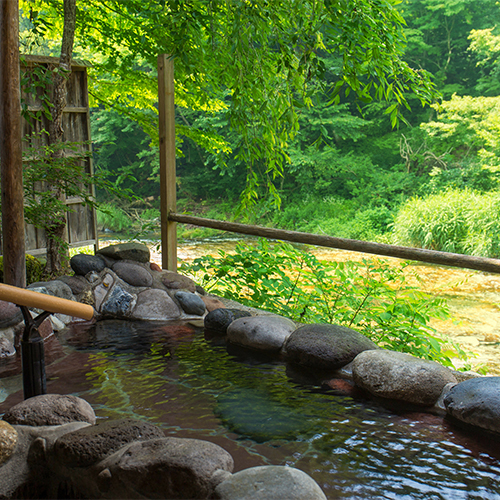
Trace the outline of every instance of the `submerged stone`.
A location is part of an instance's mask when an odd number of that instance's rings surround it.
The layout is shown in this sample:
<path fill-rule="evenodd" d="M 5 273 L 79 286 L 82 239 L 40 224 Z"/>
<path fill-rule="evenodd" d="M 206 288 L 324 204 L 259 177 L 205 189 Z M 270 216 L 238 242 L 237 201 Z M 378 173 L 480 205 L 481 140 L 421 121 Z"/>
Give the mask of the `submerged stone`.
<path fill-rule="evenodd" d="M 316 420 L 308 419 L 304 413 L 308 411 L 294 401 L 288 401 L 285 395 L 278 398 L 265 389 L 239 387 L 218 396 L 214 412 L 231 431 L 245 438 L 249 438 L 259 443 L 276 440 L 295 440 L 299 435 L 309 438 L 319 431 Z"/>

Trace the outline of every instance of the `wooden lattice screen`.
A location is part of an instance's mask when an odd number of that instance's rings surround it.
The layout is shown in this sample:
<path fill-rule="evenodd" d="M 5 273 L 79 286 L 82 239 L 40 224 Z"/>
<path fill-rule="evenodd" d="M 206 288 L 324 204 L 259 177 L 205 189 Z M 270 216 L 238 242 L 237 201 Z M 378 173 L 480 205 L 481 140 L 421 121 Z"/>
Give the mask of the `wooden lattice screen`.
<path fill-rule="evenodd" d="M 63 117 L 64 141 L 81 142 L 81 148 L 91 152 L 90 139 L 90 124 L 87 81 L 87 64 L 74 60 L 72 64 L 72 71 L 67 84 L 67 104 L 64 110 Z M 97 250 L 98 243 L 95 210 L 83 205 L 81 197 L 73 197 L 65 199 L 68 207 L 67 218 L 66 237 L 70 247 L 94 245 Z M 39 134 L 42 129 L 48 130 L 48 119 L 42 114 L 41 120 L 22 119 L 22 135 L 29 140 L 22 141 L 25 150 L 36 142 L 44 134 Z M 45 231 L 27 223 L 25 232 L 26 236 L 26 252 L 35 255 L 42 255 L 46 253 L 46 242 Z M 58 63 L 58 58 L 35 56 L 23 56 L 21 60 L 21 72 L 25 74 L 31 72 L 38 66 L 47 67 Z M 39 88 L 35 97 L 22 91 L 23 104 L 28 105 L 28 110 L 35 112 L 42 108 L 42 102 L 40 98 L 43 89 Z M 92 158 L 89 156 L 83 160 L 86 173 L 93 174 Z M 50 86 L 46 91 L 51 92 Z"/>

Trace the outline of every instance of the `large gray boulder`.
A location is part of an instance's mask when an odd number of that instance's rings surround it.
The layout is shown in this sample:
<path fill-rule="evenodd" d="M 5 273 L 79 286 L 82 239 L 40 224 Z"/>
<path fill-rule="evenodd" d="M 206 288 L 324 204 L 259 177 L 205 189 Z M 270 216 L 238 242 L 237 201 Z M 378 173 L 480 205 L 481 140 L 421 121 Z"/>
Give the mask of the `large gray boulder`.
<path fill-rule="evenodd" d="M 278 316 L 253 316 L 251 317 L 242 317 L 232 322 L 227 329 L 227 337 L 230 342 L 237 345 L 261 351 L 279 351 L 296 327 L 294 322 L 286 318 Z"/>
<path fill-rule="evenodd" d="M 117 260 L 130 260 L 145 263 L 149 262 L 150 258 L 150 250 L 145 244 L 130 242 L 128 243 L 121 243 L 108 246 L 97 251 L 95 255 L 101 255 L 107 258 Z"/>
<path fill-rule="evenodd" d="M 38 282 L 30 284 L 27 289 L 41 293 L 45 294 L 50 295 L 68 300 L 74 300 L 73 292 L 69 286 L 65 283 L 59 280 L 51 280 L 53 281 L 42 282 Z"/>
<path fill-rule="evenodd" d="M 142 265 L 133 261 L 124 261 L 122 260 L 115 263 L 112 267 L 112 269 L 116 274 L 120 278 L 130 285 L 138 287 L 150 287 L 153 283 L 153 278 L 151 273 L 149 270 L 149 265 Z"/>
<path fill-rule="evenodd" d="M 326 496 L 318 485 L 309 475 L 298 469 L 281 466 L 259 466 L 239 471 L 218 485 L 215 490 L 215 499 L 224 500 L 326 500 Z"/>
<path fill-rule="evenodd" d="M 234 465 L 231 455 L 219 446 L 210 442 L 201 440 L 169 437 L 139 442 L 134 442 L 122 448 L 98 464 L 96 468 L 99 489 L 106 492 L 106 498 L 151 498 L 174 499 L 201 499 L 212 498 L 215 487 L 230 475 Z"/>
<path fill-rule="evenodd" d="M 342 326 L 329 324 L 311 324 L 300 327 L 291 334 L 284 347 L 286 360 L 292 363 L 306 367 L 321 370 L 335 370 L 349 364 L 361 351 L 377 349 L 377 345 L 359 332 Z"/>
<path fill-rule="evenodd" d="M 99 273 L 106 267 L 104 259 L 98 255 L 78 254 L 73 256 L 70 260 L 70 266 L 77 276 L 85 276 L 90 272 L 94 272 Z"/>
<path fill-rule="evenodd" d="M 89 467 L 115 452 L 122 447 L 134 441 L 140 441 L 153 439 L 164 436 L 161 429 L 147 422 L 129 419 L 108 421 L 67 434 L 56 441 L 53 450 L 55 462 L 70 467 Z"/>
<path fill-rule="evenodd" d="M 0 300 L 0 329 L 8 328 L 12 326 L 16 325 L 23 320 L 23 316 L 20 308 L 16 304 L 6 301 Z"/>
<path fill-rule="evenodd" d="M 178 319 L 181 315 L 181 311 L 178 306 L 166 291 L 158 289 L 147 289 L 138 294 L 137 303 L 132 313 L 133 318 L 144 320 L 163 320 Z"/>
<path fill-rule="evenodd" d="M 177 291 L 174 296 L 178 301 L 185 313 L 190 315 L 194 315 L 203 316 L 206 310 L 205 305 L 201 297 L 194 293 L 183 291 Z"/>
<path fill-rule="evenodd" d="M 96 420 L 94 411 L 88 402 L 82 399 L 72 395 L 46 394 L 30 398 L 10 408 L 3 416 L 3 420 L 13 425 L 42 426 L 47 426 L 60 425 L 72 422 L 83 422 L 94 424 Z"/>
<path fill-rule="evenodd" d="M 500 434 L 500 376 L 492 377 L 474 378 L 462 382 L 453 387 L 447 394 L 444 399 L 444 403 L 448 414 L 460 421 L 475 426 Z"/>
<path fill-rule="evenodd" d="M 354 360 L 352 364 L 353 379 L 356 384 L 376 396 L 384 398 L 393 399 L 413 404 L 428 406 L 436 404 L 445 386 L 457 382 L 452 371 L 436 362 L 417 358 L 404 353 L 382 350 L 374 350 L 361 352 Z"/>
<path fill-rule="evenodd" d="M 170 290 L 185 290 L 195 294 L 196 291 L 196 284 L 194 281 L 187 277 L 171 271 L 162 271 L 158 276 L 163 286 Z"/>
<path fill-rule="evenodd" d="M 61 276 L 56 279 L 59 281 L 61 281 L 68 285 L 72 291 L 74 295 L 79 295 L 87 291 L 90 287 L 90 283 L 86 280 L 84 276 L 80 275 L 74 276 L 70 276 L 64 275 L 66 276 Z"/>

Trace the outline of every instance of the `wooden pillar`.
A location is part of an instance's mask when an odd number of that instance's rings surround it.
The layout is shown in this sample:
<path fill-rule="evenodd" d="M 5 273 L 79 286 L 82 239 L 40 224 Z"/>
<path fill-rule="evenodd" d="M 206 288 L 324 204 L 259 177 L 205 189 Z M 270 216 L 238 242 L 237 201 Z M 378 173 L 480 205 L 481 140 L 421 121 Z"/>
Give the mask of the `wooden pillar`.
<path fill-rule="evenodd" d="M 1 172 L 2 228 L 4 283 L 24 288 L 26 284 L 24 216 L 23 197 L 21 131 L 20 86 L 19 39 L 19 7 L 18 0 L 0 0 L 0 150 Z"/>
<path fill-rule="evenodd" d="M 159 54 L 158 59 L 158 85 L 159 107 L 159 148 L 160 154 L 161 222 L 162 268 L 172 271 L 177 271 L 177 247 L 176 222 L 168 220 L 169 212 L 176 212 L 176 174 L 175 151 L 175 113 L 174 90 L 174 66 L 173 61 L 167 54 Z"/>

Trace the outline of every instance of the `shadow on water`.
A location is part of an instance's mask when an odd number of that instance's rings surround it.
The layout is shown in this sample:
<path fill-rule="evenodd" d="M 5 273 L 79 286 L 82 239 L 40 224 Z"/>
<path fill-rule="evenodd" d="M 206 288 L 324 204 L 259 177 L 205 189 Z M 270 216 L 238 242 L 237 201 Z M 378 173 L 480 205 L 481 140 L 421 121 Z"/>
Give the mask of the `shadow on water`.
<path fill-rule="evenodd" d="M 365 499 L 500 499 L 500 443 L 472 432 L 455 428 L 443 417 L 422 412 L 390 408 L 354 392 L 347 381 L 338 381 L 326 386 L 317 385 L 297 376 L 278 360 L 260 358 L 226 348 L 220 339 L 207 340 L 203 331 L 187 324 L 104 321 L 93 325 L 77 324 L 60 335 L 57 344 L 48 348 L 59 353 L 47 368 L 48 392 L 79 395 L 91 403 L 99 420 L 127 417 L 146 419 L 162 427 L 166 435 L 204 439 L 220 445 L 233 455 L 237 470 L 263 464 L 294 466 L 308 473 L 320 484 L 328 498 Z M 0 406 L 2 412 L 23 398 L 18 390 L 9 395 Z"/>

